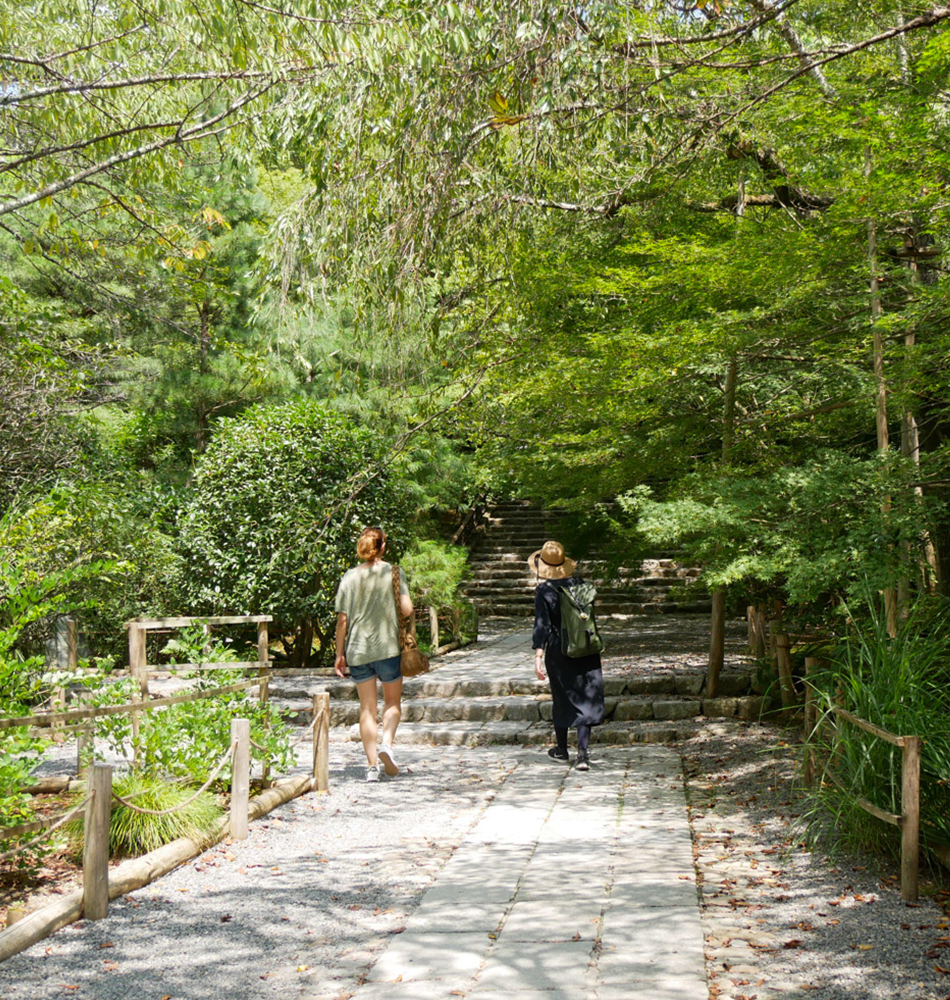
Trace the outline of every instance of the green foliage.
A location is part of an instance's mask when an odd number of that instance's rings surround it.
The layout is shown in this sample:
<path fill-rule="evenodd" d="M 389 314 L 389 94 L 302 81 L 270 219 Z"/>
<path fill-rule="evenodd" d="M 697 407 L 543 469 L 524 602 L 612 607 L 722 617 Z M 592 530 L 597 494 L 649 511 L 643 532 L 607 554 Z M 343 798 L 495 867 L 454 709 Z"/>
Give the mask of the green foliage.
<path fill-rule="evenodd" d="M 456 640 L 465 641 L 477 638 L 477 616 L 474 605 L 461 592 L 461 585 L 470 575 L 466 548 L 438 540 L 420 540 L 416 539 L 400 562 L 409 580 L 412 601 L 418 607 L 434 608 L 438 611 L 440 644 Z M 418 623 L 420 646 L 430 652 L 432 648 L 431 626 L 428 617 L 423 617 Z"/>
<path fill-rule="evenodd" d="M 5 606 L 19 608 L 21 632 L 38 636 L 48 629 L 53 615 L 79 611 L 85 633 L 95 635 L 97 655 L 125 654 L 124 623 L 133 617 L 166 613 L 176 606 L 176 558 L 170 540 L 170 508 L 175 496 L 145 477 L 131 475 L 115 481 L 63 482 L 48 493 L 16 505 L 0 519 L 0 579 L 9 578 L 7 589 L 19 593 L 0 605 L 0 616 Z M 24 614 L 34 623 L 27 630 Z"/>
<path fill-rule="evenodd" d="M 656 501 L 646 487 L 620 497 L 620 507 L 636 518 L 637 530 L 653 545 L 681 544 L 689 557 L 707 566 L 705 578 L 712 586 L 773 587 L 791 603 L 803 605 L 839 597 L 857 601 L 868 591 L 895 585 L 899 574 L 908 572 L 900 557 L 903 542 L 921 558 L 922 526 L 935 523 L 936 512 L 901 479 L 915 474 L 912 467 L 875 456 L 865 460 L 827 450 L 798 465 L 778 468 L 757 476 L 734 468 L 719 476 L 695 474 L 678 483 L 679 498 Z"/>
<path fill-rule="evenodd" d="M 223 420 L 212 444 L 196 465 L 193 497 L 181 513 L 179 545 L 185 569 L 182 588 L 194 613 L 272 613 L 276 632 L 288 645 L 302 622 L 311 626 L 324 644 L 317 655 L 325 659 L 335 616 L 332 604 L 340 576 L 354 561 L 355 541 L 364 524 L 384 524 L 398 547 L 402 500 L 400 488 L 380 461 L 378 440 L 317 403 L 303 400 L 282 405 L 254 407 L 240 418 Z M 309 642 L 296 650 L 304 664 L 310 656 Z"/>
<path fill-rule="evenodd" d="M 93 404 L 98 397 L 107 353 L 86 344 L 80 336 L 83 324 L 71 320 L 52 304 L 32 298 L 5 276 L 0 276 L 0 466 L 4 471 L 0 484 L 0 513 L 20 490 L 32 489 L 61 470 L 74 466 L 82 457 L 89 436 L 77 432 L 71 417 Z"/>
<path fill-rule="evenodd" d="M 21 790 L 30 784 L 30 776 L 40 753 L 49 745 L 48 741 L 41 740 L 28 736 L 25 730 L 2 730 L 0 734 L 0 854 L 18 846 L 12 841 L 4 838 L 3 828 L 10 828 L 30 821 L 34 815 L 32 796 L 23 794 Z M 32 859 L 28 857 L 16 859 L 20 867 L 30 864 Z"/>
<path fill-rule="evenodd" d="M 162 653 L 167 655 L 171 664 L 190 664 L 234 662 L 245 658 L 229 645 L 230 639 L 212 639 L 201 624 L 179 629 L 176 635 L 169 639 L 162 649 Z M 255 648 L 254 659 L 258 655 Z"/>
<path fill-rule="evenodd" d="M 195 793 L 187 787 L 171 784 L 160 778 L 131 773 L 117 780 L 114 785 L 114 792 L 139 808 L 161 812 L 173 810 L 166 815 L 156 816 L 138 812 L 122 803 L 113 800 L 110 821 L 109 838 L 110 856 L 135 857 L 154 850 L 180 837 L 188 837 L 199 843 L 207 843 L 221 812 L 212 794 L 205 792 L 186 805 Z M 82 850 L 83 820 L 78 818 L 66 827 L 73 840 L 73 853 L 78 856 Z"/>
<path fill-rule="evenodd" d="M 469 575 L 467 549 L 437 540 L 415 540 L 400 562 L 407 575 L 413 603 L 440 608 L 454 608 L 464 601 L 458 590 Z"/>
<path fill-rule="evenodd" d="M 241 691 L 232 695 L 183 703 L 149 713 L 140 730 L 138 746 L 148 774 L 185 779 L 195 786 L 206 782 L 212 768 L 227 750 L 231 742 L 230 727 L 233 718 L 246 718 L 251 720 L 251 739 L 265 749 L 252 748 L 252 757 L 283 772 L 293 764 L 294 757 L 290 747 L 290 728 L 281 720 L 278 710 L 270 706 L 264 707 Z M 215 671 L 203 675 L 205 688 L 234 682 L 241 679 L 225 671 Z M 225 788 L 230 776 L 230 766 L 225 766 L 217 781 Z"/>
<path fill-rule="evenodd" d="M 853 801 L 858 796 L 891 813 L 901 814 L 901 750 L 829 714 L 831 704 L 840 704 L 855 715 L 896 735 L 922 736 L 920 801 L 922 838 L 941 844 L 950 844 L 950 738 L 946 725 L 950 704 L 950 662 L 945 639 L 950 623 L 946 604 L 924 603 L 916 607 L 893 638 L 889 637 L 883 612 L 877 600 L 870 603 L 868 617 L 850 621 L 850 630 L 831 656 L 827 671 L 813 678 L 821 708 L 828 717 L 808 748 L 839 783 L 828 778 L 816 789 L 816 805 L 832 812 L 838 837 L 897 851 L 900 837 L 856 808 Z M 828 742 L 833 720 L 838 734 L 832 743 Z"/>

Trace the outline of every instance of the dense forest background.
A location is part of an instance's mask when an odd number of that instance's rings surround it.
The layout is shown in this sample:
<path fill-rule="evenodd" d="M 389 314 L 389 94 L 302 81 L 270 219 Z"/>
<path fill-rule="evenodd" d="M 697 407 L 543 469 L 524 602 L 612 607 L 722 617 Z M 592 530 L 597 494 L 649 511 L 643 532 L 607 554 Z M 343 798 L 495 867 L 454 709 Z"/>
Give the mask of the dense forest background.
<path fill-rule="evenodd" d="M 488 497 L 529 496 L 570 515 L 564 530 L 606 551 L 675 543 L 702 564 L 719 612 L 780 600 L 803 621 L 834 627 L 844 607 L 880 594 L 892 633 L 915 601 L 946 592 L 950 564 L 947 246 L 950 168 L 950 9 L 903 2 L 538 3 L 288 2 L 152 0 L 109 7 L 71 0 L 42 0 L 30 6 L 0 1 L 0 512 L 0 654 L 8 680 L 43 624 L 65 610 L 79 614 L 98 652 L 121 654 L 124 621 L 141 614 L 275 613 L 294 663 L 324 656 L 333 590 L 360 524 L 382 522 L 404 552 Z"/>

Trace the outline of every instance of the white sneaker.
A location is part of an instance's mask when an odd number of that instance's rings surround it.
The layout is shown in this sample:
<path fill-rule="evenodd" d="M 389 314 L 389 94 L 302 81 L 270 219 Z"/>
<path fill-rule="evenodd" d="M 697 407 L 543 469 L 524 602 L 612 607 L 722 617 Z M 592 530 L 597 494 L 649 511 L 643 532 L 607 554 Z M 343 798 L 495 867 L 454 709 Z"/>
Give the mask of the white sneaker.
<path fill-rule="evenodd" d="M 372 766 L 368 766 L 366 772 L 366 782 L 377 782 L 379 779 L 379 773 L 378 766 L 374 765 Z"/>
<path fill-rule="evenodd" d="M 392 747 L 388 744 L 384 743 L 380 749 L 378 755 L 387 776 L 391 777 L 398 774 L 399 769 L 395 761 Z"/>

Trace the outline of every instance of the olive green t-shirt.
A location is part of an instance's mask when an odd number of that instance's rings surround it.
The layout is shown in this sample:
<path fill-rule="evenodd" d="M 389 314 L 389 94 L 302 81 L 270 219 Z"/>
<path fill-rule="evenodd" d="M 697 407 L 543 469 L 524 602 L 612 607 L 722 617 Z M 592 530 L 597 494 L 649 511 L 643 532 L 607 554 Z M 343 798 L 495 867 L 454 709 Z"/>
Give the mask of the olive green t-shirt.
<path fill-rule="evenodd" d="M 337 613 L 345 613 L 347 617 L 346 658 L 349 665 L 359 665 L 399 655 L 398 628 L 392 578 L 392 565 L 384 560 L 371 565 L 366 562 L 344 573 L 337 592 L 335 606 Z M 410 594 L 404 571 L 399 568 L 400 592 L 404 595 Z"/>

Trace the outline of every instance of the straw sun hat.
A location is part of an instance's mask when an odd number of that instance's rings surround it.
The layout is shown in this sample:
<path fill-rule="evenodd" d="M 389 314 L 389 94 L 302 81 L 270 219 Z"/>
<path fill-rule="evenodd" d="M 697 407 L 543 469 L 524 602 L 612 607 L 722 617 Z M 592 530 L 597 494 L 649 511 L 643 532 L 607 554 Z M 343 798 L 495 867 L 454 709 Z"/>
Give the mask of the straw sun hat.
<path fill-rule="evenodd" d="M 540 578 L 549 580 L 570 578 L 574 573 L 576 566 L 576 562 L 566 557 L 563 545 L 556 541 L 550 540 L 545 542 L 542 548 L 531 554 L 527 561 L 530 569 Z"/>

